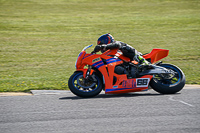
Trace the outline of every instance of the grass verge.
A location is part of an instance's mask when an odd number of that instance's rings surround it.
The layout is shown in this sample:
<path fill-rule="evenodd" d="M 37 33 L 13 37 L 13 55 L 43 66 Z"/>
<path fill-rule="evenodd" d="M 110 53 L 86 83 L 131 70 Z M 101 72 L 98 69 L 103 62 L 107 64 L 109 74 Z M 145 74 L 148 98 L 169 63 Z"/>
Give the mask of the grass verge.
<path fill-rule="evenodd" d="M 74 64 L 78 54 L 85 45 L 95 44 L 98 37 L 103 34 L 110 32 L 118 40 L 128 43 L 143 53 L 149 52 L 154 48 L 162 48 L 170 50 L 169 56 L 162 61 L 174 64 L 178 66 L 184 71 L 186 78 L 188 84 L 200 84 L 200 37 L 200 4 L 199 0 L 141 0 L 123 0 L 112 0 L 108 1 L 102 0 L 72 0 L 65 1 L 61 0 L 14 0 L 0 0 L 0 92 L 21 91 L 27 92 L 33 89 L 67 89 L 67 83 L 68 79 L 75 69 Z"/>

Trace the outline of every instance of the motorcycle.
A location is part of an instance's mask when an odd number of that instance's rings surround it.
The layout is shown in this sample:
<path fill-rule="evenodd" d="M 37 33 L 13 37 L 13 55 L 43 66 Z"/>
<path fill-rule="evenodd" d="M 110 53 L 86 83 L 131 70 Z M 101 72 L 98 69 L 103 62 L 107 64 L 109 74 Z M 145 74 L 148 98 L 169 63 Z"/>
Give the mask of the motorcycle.
<path fill-rule="evenodd" d="M 86 49 L 90 48 L 93 45 L 89 45 L 84 48 L 79 54 L 75 64 L 76 70 L 70 77 L 68 81 L 68 86 L 72 93 L 80 97 L 87 98 L 97 96 L 103 89 L 105 92 L 105 94 L 116 94 L 134 92 L 148 90 L 150 87 L 159 93 L 164 94 L 173 94 L 178 92 L 184 87 L 185 83 L 185 76 L 181 69 L 174 65 L 162 63 L 160 60 L 168 56 L 169 50 L 163 49 L 154 49 L 149 53 L 142 55 L 145 59 L 151 63 L 151 65 L 141 65 L 136 61 L 132 61 L 127 57 L 123 56 L 123 54 L 117 49 L 108 50 L 100 54 L 96 54 L 95 50 L 90 53 L 86 53 Z"/>

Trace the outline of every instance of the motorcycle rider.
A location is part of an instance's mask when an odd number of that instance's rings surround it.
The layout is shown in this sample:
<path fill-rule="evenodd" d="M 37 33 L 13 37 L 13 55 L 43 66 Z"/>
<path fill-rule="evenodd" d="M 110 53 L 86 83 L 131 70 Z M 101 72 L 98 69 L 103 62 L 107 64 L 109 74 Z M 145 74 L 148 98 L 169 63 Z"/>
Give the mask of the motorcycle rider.
<path fill-rule="evenodd" d="M 123 42 L 119 41 L 115 41 L 113 36 L 109 33 L 105 34 L 99 37 L 97 41 L 97 45 L 94 49 L 95 52 L 99 52 L 101 50 L 102 53 L 109 49 L 116 49 L 116 48 L 120 50 L 123 54 L 125 56 L 129 58 L 130 58 L 131 62 L 132 60 L 136 60 L 139 64 L 144 65 L 149 65 L 149 62 L 142 57 L 142 54 L 135 49 L 131 46 Z"/>

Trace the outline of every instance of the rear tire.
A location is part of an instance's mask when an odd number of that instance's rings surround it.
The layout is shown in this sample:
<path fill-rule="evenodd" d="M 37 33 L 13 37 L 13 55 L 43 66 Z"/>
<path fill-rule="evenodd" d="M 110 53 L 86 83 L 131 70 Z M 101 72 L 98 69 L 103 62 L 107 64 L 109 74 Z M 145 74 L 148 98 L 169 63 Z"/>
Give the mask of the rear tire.
<path fill-rule="evenodd" d="M 94 81 L 88 82 L 86 85 L 84 81 L 85 79 L 83 77 L 83 73 L 81 72 L 76 72 L 69 78 L 68 83 L 69 89 L 70 89 L 72 93 L 80 97 L 86 98 L 93 97 L 99 94 L 102 90 L 102 81 L 95 73 L 95 77 L 96 81 L 92 82 Z"/>
<path fill-rule="evenodd" d="M 181 69 L 174 65 L 168 64 L 161 64 L 158 66 L 164 67 L 168 69 L 170 69 L 177 73 L 170 79 L 163 79 L 158 77 L 160 76 L 154 75 L 155 77 L 151 79 L 150 85 L 154 90 L 162 94 L 173 94 L 178 92 L 183 89 L 183 88 L 185 84 L 185 76 Z"/>

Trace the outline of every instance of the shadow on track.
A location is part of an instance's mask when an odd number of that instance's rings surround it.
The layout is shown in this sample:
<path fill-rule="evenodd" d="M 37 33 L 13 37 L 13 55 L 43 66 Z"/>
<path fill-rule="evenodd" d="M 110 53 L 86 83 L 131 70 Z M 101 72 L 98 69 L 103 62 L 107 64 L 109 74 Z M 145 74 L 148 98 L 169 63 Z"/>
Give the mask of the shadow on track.
<path fill-rule="evenodd" d="M 102 98 L 104 99 L 105 98 L 116 98 L 125 97 L 129 97 L 144 96 L 160 96 L 164 94 L 155 93 L 151 94 L 153 93 L 144 93 L 146 94 L 142 93 L 126 93 L 124 94 L 100 94 L 95 97 L 89 98 L 83 98 L 76 96 L 66 97 L 58 98 L 61 100 L 69 100 L 67 99 L 71 100 L 75 100 L 90 99 L 97 99 L 100 98 L 98 99 Z"/>

